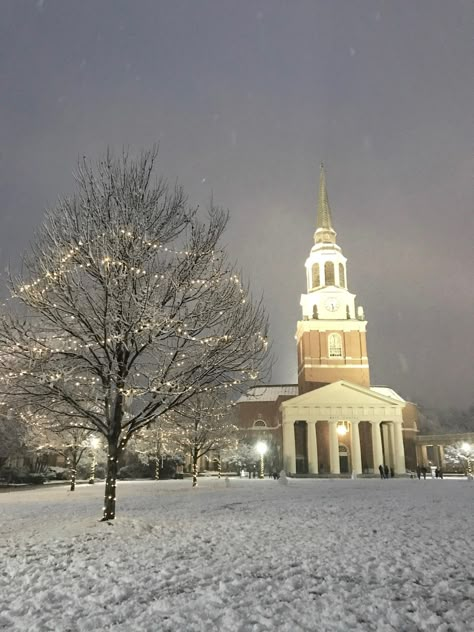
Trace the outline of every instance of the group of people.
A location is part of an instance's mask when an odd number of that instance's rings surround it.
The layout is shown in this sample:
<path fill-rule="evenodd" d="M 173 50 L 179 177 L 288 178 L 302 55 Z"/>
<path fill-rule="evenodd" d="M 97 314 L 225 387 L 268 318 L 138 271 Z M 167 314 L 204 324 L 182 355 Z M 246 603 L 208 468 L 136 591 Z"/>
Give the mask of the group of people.
<path fill-rule="evenodd" d="M 381 479 L 385 479 L 394 478 L 395 475 L 393 467 L 388 468 L 390 467 L 386 464 L 384 465 L 380 464 L 378 470 L 379 468 L 380 477 Z"/>
<path fill-rule="evenodd" d="M 428 468 L 427 467 L 423 465 L 424 466 L 417 465 L 416 472 L 418 480 L 419 478 L 420 480 L 423 475 L 423 479 L 426 480 L 426 476 L 428 472 Z M 437 466 L 436 467 L 436 468 L 431 467 L 431 472 L 432 478 L 438 478 L 443 479 L 443 472 L 441 468 Z"/>

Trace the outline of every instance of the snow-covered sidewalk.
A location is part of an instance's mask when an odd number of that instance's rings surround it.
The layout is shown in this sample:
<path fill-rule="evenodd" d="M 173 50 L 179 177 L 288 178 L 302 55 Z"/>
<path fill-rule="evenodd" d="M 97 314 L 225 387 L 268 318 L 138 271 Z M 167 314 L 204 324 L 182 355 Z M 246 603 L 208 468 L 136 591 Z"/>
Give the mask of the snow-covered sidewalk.
<path fill-rule="evenodd" d="M 232 480 L 227 488 L 224 480 L 200 479 L 199 488 L 192 490 L 189 481 L 119 482 L 116 522 L 100 523 L 103 484 L 79 486 L 73 494 L 62 486 L 0 494 L 0 629 L 11 631 L 92 632 L 106 630 L 129 632 L 264 632 L 332 631 L 345 632 L 471 632 L 474 628 L 473 483 L 457 480 L 294 480 L 286 487 L 273 480 Z"/>

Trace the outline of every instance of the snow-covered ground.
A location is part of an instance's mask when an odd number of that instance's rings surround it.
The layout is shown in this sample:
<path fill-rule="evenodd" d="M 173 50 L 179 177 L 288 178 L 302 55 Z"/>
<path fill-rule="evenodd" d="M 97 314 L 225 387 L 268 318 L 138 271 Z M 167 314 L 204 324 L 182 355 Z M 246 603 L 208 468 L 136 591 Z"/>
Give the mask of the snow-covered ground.
<path fill-rule="evenodd" d="M 331 631 L 466 632 L 474 630 L 474 590 L 473 515 L 474 483 L 458 480 L 292 480 L 287 487 L 273 480 L 231 480 L 228 488 L 223 480 L 201 478 L 199 488 L 191 490 L 190 481 L 120 482 L 118 488 L 118 517 L 114 523 L 99 523 L 103 484 L 81 486 L 72 494 L 63 486 L 0 494 L 0 629 L 9 631 L 74 632 L 78 631 L 169 632 Z"/>

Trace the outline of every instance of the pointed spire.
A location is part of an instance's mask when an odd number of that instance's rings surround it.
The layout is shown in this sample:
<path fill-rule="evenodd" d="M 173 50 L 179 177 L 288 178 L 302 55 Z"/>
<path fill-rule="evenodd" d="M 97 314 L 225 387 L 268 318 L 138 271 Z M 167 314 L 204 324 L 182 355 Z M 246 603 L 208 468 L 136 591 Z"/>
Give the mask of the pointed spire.
<path fill-rule="evenodd" d="M 327 193 L 325 168 L 324 165 L 321 161 L 320 168 L 320 174 L 319 193 L 317 213 L 317 228 L 332 229 L 331 214 Z"/>
<path fill-rule="evenodd" d="M 318 200 L 316 230 L 314 237 L 316 242 L 326 242 L 335 243 L 336 234 L 332 226 L 331 210 L 329 204 L 326 183 L 326 175 L 323 163 L 321 161 L 320 170 L 319 195 Z"/>

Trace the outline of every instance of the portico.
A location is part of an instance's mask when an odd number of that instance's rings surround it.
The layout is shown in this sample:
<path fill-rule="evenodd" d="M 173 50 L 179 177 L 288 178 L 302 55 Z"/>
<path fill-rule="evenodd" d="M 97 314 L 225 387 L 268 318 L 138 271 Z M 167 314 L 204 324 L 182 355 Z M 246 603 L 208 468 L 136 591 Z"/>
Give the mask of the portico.
<path fill-rule="evenodd" d="M 405 403 L 401 398 L 395 399 L 349 382 L 339 381 L 283 402 L 280 407 L 282 417 L 284 469 L 290 474 L 327 474 L 336 475 L 353 472 L 357 474 L 378 472 L 379 465 L 386 465 L 397 474 L 405 474 L 405 454 L 403 440 L 402 413 Z"/>

